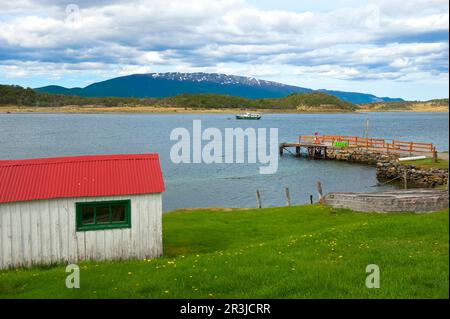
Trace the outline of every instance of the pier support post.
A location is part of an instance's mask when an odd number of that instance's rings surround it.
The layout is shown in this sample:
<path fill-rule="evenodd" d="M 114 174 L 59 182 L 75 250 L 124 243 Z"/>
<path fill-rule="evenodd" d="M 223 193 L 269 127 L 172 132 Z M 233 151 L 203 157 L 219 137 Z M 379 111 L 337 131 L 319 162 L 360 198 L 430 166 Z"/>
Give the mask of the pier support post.
<path fill-rule="evenodd" d="M 300 155 L 300 148 L 298 145 L 296 148 L 296 156 L 299 157 Z"/>

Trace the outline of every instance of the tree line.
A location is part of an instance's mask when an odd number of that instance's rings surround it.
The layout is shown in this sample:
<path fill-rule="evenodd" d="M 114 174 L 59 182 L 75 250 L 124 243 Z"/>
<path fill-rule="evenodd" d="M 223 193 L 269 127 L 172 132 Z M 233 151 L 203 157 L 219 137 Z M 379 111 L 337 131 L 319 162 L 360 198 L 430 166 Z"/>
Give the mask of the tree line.
<path fill-rule="evenodd" d="M 349 111 L 356 109 L 354 105 L 327 94 L 318 92 L 294 93 L 282 98 L 273 98 L 251 99 L 233 96 L 214 94 L 183 94 L 171 97 L 161 98 L 99 97 L 84 97 L 72 95 L 41 93 L 29 88 L 25 88 L 15 85 L 0 85 L 0 105 L 8 105 L 34 107 L 86 106 L 121 107 L 146 106 L 175 107 L 206 109 L 231 108 L 249 109 L 295 109 L 300 105 L 318 108 L 324 105 L 328 106 L 332 106 L 338 109 Z"/>

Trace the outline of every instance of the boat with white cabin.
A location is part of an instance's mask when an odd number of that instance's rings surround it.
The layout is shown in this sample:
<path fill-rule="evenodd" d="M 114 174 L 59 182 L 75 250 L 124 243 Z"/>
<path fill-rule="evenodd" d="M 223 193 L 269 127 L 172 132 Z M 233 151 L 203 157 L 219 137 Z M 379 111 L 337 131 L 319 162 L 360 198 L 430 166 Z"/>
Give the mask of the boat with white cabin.
<path fill-rule="evenodd" d="M 261 114 L 257 113 L 250 113 L 246 112 L 248 113 L 240 114 L 236 115 L 236 119 L 243 120 L 257 120 L 261 119 Z"/>

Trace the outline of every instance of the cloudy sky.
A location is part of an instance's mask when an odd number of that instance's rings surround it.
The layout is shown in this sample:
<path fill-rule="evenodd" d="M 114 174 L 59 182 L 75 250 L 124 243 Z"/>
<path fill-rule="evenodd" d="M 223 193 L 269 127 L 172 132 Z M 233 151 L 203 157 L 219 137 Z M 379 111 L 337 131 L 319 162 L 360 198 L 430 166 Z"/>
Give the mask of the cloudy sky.
<path fill-rule="evenodd" d="M 373 93 L 379 96 L 401 97 L 407 99 L 428 99 L 449 96 L 449 9 L 448 0 L 314 0 L 309 1 L 291 0 L 142 0 L 116 1 L 96 0 L 92 1 L 32 0 L 0 1 L 0 83 L 36 87 L 51 84 L 83 87 L 91 83 L 117 76 L 138 73 L 179 71 L 184 72 L 215 72 L 248 76 L 316 89 L 322 88 Z"/>

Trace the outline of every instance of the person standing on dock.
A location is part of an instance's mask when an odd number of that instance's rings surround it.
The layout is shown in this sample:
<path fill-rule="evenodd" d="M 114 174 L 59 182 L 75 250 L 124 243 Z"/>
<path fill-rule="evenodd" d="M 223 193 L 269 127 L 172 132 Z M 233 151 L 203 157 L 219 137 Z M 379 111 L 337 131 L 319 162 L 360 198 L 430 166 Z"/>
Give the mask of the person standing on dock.
<path fill-rule="evenodd" d="M 314 144 L 320 144 L 319 135 L 318 137 L 318 132 L 315 132 L 314 135 L 315 135 L 314 138 Z"/>

